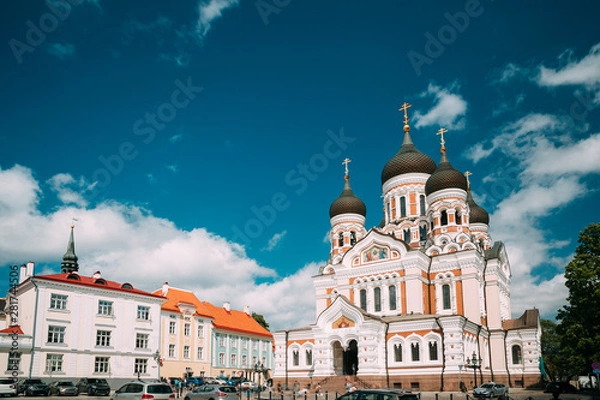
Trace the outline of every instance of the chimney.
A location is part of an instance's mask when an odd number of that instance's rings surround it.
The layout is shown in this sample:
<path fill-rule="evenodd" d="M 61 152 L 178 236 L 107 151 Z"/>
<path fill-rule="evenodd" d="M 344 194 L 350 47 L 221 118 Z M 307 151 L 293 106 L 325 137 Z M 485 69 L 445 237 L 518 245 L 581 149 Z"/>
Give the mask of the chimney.
<path fill-rule="evenodd" d="M 223 305 L 224 309 L 228 312 L 230 312 L 231 308 L 230 302 L 226 301 Z"/>
<path fill-rule="evenodd" d="M 101 278 L 102 276 L 100 271 L 96 271 L 92 276 L 92 278 L 97 279 Z"/>
<path fill-rule="evenodd" d="M 164 282 L 162 288 L 162 296 L 165 297 L 168 293 L 169 289 L 169 285 L 168 282 Z"/>
<path fill-rule="evenodd" d="M 27 264 L 23 264 L 21 267 L 19 277 L 19 283 L 21 283 L 30 277 L 34 277 L 34 269 L 35 263 L 33 262 L 28 262 Z"/>
<path fill-rule="evenodd" d="M 250 316 L 251 315 L 250 308 L 248 305 L 245 305 L 244 308 L 244 312 L 248 315 Z"/>

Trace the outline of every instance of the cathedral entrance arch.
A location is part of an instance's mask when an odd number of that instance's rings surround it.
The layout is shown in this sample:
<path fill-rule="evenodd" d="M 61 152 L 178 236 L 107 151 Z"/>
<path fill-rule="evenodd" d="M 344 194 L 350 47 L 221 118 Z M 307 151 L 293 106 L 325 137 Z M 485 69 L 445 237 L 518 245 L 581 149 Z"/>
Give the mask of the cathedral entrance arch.
<path fill-rule="evenodd" d="M 346 350 L 342 347 L 342 344 L 338 341 L 332 342 L 333 364 L 335 375 L 355 375 L 358 371 L 358 348 L 356 340 L 351 340 Z"/>

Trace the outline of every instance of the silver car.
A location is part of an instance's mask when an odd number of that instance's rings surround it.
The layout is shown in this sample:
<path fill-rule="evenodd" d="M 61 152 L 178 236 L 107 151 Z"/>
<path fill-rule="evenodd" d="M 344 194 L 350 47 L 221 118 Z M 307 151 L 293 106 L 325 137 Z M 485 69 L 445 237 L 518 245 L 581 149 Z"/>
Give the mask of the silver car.
<path fill-rule="evenodd" d="M 113 400 L 164 400 L 175 399 L 175 395 L 170 385 L 166 383 L 156 382 L 147 382 L 139 380 L 127 383 L 122 386 L 114 392 L 111 398 Z"/>
<path fill-rule="evenodd" d="M 503 400 L 508 394 L 508 387 L 502 383 L 488 382 L 478 387 L 473 390 L 473 396 L 480 399 L 485 398 L 493 398 L 497 397 Z"/>
<path fill-rule="evenodd" d="M 15 381 L 11 378 L 6 378 L 2 377 L 4 378 L 0 378 L 0 395 L 16 396 L 17 394 L 17 385 Z"/>
<path fill-rule="evenodd" d="M 56 381 L 49 384 L 50 391 L 50 395 L 63 395 L 78 396 L 78 388 L 70 381 Z"/>
<path fill-rule="evenodd" d="M 239 398 L 236 387 L 227 385 L 209 384 L 195 388 L 193 391 L 187 393 L 184 400 L 239 400 Z"/>

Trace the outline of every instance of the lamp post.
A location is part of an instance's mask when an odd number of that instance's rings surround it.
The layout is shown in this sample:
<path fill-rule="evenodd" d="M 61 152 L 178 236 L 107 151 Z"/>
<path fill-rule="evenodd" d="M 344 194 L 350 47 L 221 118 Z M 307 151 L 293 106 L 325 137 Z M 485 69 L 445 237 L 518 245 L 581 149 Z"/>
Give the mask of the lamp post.
<path fill-rule="evenodd" d="M 481 368 L 482 359 L 478 357 L 474 350 L 471 359 L 467 358 L 467 363 L 465 366 L 468 368 L 472 368 L 474 372 L 474 388 L 477 387 L 477 370 Z"/>
<path fill-rule="evenodd" d="M 253 371 L 254 369 L 254 372 L 258 373 L 259 380 L 258 385 L 258 400 L 260 400 L 261 396 L 261 389 L 262 391 L 261 382 L 261 375 L 267 370 L 262 363 L 258 363 L 258 361 L 254 366 Z"/>

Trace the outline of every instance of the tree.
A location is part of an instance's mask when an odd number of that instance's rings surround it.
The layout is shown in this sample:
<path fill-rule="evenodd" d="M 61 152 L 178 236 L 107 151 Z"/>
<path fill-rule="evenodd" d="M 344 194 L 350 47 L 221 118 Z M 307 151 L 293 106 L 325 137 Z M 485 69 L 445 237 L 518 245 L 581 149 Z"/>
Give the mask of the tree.
<path fill-rule="evenodd" d="M 566 286 L 569 292 L 567 300 L 568 304 L 559 310 L 557 318 L 561 322 L 556 329 L 561 338 L 561 363 L 571 376 L 576 375 L 587 375 L 590 371 L 591 363 L 600 360 L 600 223 L 593 223 L 588 226 L 580 233 L 579 242 L 574 258 L 566 267 L 565 272 Z"/>
<path fill-rule="evenodd" d="M 559 378 L 563 375 L 559 370 L 560 360 L 560 337 L 557 332 L 557 323 L 550 320 L 542 319 L 540 322 L 542 331 L 541 342 L 541 347 L 544 363 L 545 372 L 546 372 L 548 381 L 553 381 Z"/>
<path fill-rule="evenodd" d="M 269 323 L 266 322 L 263 316 L 263 315 L 252 312 L 252 318 L 268 331 L 269 331 Z"/>

